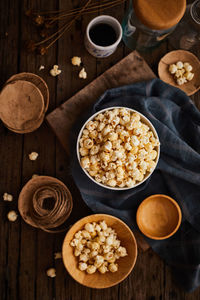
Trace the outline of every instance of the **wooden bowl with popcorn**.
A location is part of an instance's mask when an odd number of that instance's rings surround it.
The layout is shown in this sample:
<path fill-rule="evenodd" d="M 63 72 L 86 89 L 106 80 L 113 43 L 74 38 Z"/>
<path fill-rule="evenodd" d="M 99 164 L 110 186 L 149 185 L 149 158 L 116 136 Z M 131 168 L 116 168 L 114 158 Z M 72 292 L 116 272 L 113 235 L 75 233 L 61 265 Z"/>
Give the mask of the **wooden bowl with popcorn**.
<path fill-rule="evenodd" d="M 181 89 L 189 96 L 190 96 L 199 90 L 200 86 L 200 63 L 198 58 L 192 53 L 188 51 L 182 50 L 176 50 L 168 53 L 163 57 L 161 59 L 158 65 L 158 72 L 160 79 L 169 84 Z"/>
<path fill-rule="evenodd" d="M 125 279 L 131 272 L 135 264 L 137 257 L 137 244 L 133 233 L 129 227 L 122 221 L 114 216 L 103 214 L 95 214 L 82 218 L 72 226 L 66 235 L 63 243 L 62 252 L 63 261 L 66 269 L 73 278 L 82 285 L 92 288 L 96 288 L 100 289 L 104 288 L 108 288 L 117 284 Z"/>
<path fill-rule="evenodd" d="M 159 160 L 160 146 L 158 135 L 154 127 L 146 117 L 140 113 L 132 109 L 124 107 L 111 107 L 99 111 L 88 119 L 81 129 L 77 139 L 77 156 L 82 169 L 91 180 L 102 187 L 113 190 L 125 190 L 133 188 L 141 184 L 148 179 L 155 169 Z"/>

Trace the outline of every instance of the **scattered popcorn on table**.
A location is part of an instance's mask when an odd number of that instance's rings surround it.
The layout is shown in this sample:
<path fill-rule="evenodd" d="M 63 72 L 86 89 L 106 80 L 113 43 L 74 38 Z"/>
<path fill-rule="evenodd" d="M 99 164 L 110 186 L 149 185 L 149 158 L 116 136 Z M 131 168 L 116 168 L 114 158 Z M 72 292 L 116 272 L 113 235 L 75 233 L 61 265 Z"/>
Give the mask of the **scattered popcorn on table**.
<path fill-rule="evenodd" d="M 52 278 L 56 277 L 56 272 L 55 268 L 49 268 L 46 272 L 47 276 Z"/>
<path fill-rule="evenodd" d="M 99 183 L 112 187 L 134 187 L 137 183 L 142 181 L 148 174 L 154 170 L 158 153 L 159 142 L 149 127 L 141 121 L 139 113 L 130 110 L 126 108 L 114 108 L 99 114 L 86 124 L 79 142 L 80 163 L 83 168 Z"/>
<path fill-rule="evenodd" d="M 82 68 L 80 72 L 79 73 L 79 78 L 86 79 L 87 78 L 87 74 L 85 70 L 85 68 Z"/>
<path fill-rule="evenodd" d="M 32 179 L 38 177 L 40 175 L 36 174 L 33 174 L 32 177 Z"/>
<path fill-rule="evenodd" d="M 62 257 L 62 253 L 61 252 L 57 252 L 55 253 L 54 254 L 54 259 L 61 259 Z"/>
<path fill-rule="evenodd" d="M 33 152 L 29 154 L 29 159 L 33 161 L 34 161 L 38 158 L 39 154 L 37 152 Z"/>
<path fill-rule="evenodd" d="M 192 80 L 194 76 L 194 73 L 191 72 L 193 68 L 188 62 L 183 62 L 179 61 L 175 64 L 173 64 L 169 65 L 169 71 L 173 76 L 174 74 L 174 79 L 178 85 L 182 85 L 187 82 Z"/>
<path fill-rule="evenodd" d="M 58 65 L 54 65 L 52 69 L 50 71 L 51 76 L 56 77 L 54 76 L 58 76 L 61 72 L 61 69 L 60 71 Z"/>
<path fill-rule="evenodd" d="M 5 201 L 9 201 L 9 202 L 13 201 L 13 196 L 11 194 L 5 193 L 3 195 L 3 200 Z"/>
<path fill-rule="evenodd" d="M 70 244 L 74 249 L 74 254 L 79 260 L 78 267 L 80 271 L 85 271 L 89 274 L 92 274 L 98 271 L 102 274 L 104 274 L 109 271 L 114 272 L 118 271 L 118 264 L 116 264 L 116 260 L 120 258 L 128 255 L 125 247 L 122 247 L 120 241 L 117 237 L 115 230 L 107 226 L 106 222 L 104 221 L 89 223 L 85 224 L 84 228 L 76 233 L 73 239 Z"/>
<path fill-rule="evenodd" d="M 81 57 L 75 56 L 71 59 L 72 65 L 76 66 L 80 66 L 81 64 Z"/>
<path fill-rule="evenodd" d="M 16 221 L 18 216 L 17 213 L 13 210 L 14 211 L 10 211 L 7 215 L 8 220 L 12 222 L 15 222 Z"/>
<path fill-rule="evenodd" d="M 44 65 L 42 65 L 39 67 L 39 71 L 43 70 L 44 69 L 45 69 Z"/>

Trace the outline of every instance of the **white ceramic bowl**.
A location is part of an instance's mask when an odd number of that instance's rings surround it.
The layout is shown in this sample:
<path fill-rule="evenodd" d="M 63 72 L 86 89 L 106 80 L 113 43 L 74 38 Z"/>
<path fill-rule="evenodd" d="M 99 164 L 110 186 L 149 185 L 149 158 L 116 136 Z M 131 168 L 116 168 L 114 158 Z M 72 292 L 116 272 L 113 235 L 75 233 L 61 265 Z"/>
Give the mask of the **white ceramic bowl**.
<path fill-rule="evenodd" d="M 117 106 L 115 107 L 111 107 L 101 110 L 94 114 L 85 122 L 80 131 L 78 136 L 77 141 L 76 147 L 77 155 L 79 163 L 80 163 L 79 142 L 80 139 L 82 135 L 83 130 L 84 130 L 87 123 L 95 118 L 98 114 L 103 113 L 106 111 L 115 109 L 116 108 L 125 108 L 130 111 L 133 112 L 135 112 L 139 114 L 142 122 L 147 125 L 148 125 L 151 130 L 156 138 L 159 140 L 158 134 L 157 134 L 156 130 L 152 124 L 144 115 L 137 111 L 133 109 L 126 107 L 121 107 Z M 126 190 L 134 188 L 140 185 L 146 181 L 151 175 L 154 171 L 156 167 L 159 160 L 160 152 L 160 146 L 157 146 L 156 149 L 158 154 L 157 155 L 156 159 L 154 160 L 156 164 L 154 170 L 151 172 L 147 172 L 144 177 L 144 179 L 140 182 L 136 183 L 133 187 L 122 187 L 124 188 L 116 187 L 111 187 L 98 182 L 83 168 L 82 168 L 81 163 L 80 165 L 82 169 L 87 176 L 95 183 L 100 186 L 107 189 L 114 190 Z"/>

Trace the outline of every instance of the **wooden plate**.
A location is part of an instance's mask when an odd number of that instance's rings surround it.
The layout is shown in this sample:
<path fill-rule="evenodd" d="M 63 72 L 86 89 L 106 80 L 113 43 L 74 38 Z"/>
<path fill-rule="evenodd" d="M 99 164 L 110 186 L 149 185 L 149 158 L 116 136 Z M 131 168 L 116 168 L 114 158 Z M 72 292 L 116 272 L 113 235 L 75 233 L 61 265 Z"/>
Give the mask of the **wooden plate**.
<path fill-rule="evenodd" d="M 166 195 L 157 194 L 146 198 L 139 206 L 136 216 L 136 220 L 139 228 L 143 234 L 152 239 L 160 240 L 168 238 L 172 236 L 178 229 L 181 223 L 182 216 L 180 207 L 175 200 L 170 197 Z"/>
<path fill-rule="evenodd" d="M 66 235 L 63 243 L 62 252 L 63 261 L 66 268 L 69 273 L 76 281 L 85 286 L 92 288 L 102 289 L 103 288 L 108 288 L 117 284 L 125 279 L 129 275 L 133 268 L 135 264 L 137 256 L 137 246 L 136 241 L 134 235 L 128 226 L 123 222 L 119 219 L 110 215 L 102 214 L 94 214 L 81 219 L 72 226 Z M 70 243 L 73 238 L 75 233 L 83 228 L 86 223 L 91 222 L 97 222 L 105 220 L 108 226 L 112 227 L 116 232 L 122 246 L 126 247 L 128 255 L 124 257 L 117 260 L 119 267 L 118 271 L 114 273 L 108 272 L 104 274 L 99 273 L 98 271 L 93 274 L 88 274 L 84 271 L 80 271 L 77 266 L 78 262 L 77 257 L 74 256 L 73 252 L 74 248 L 70 246 Z"/>
<path fill-rule="evenodd" d="M 1 112 L 0 116 L 2 121 L 10 128 L 16 130 L 22 131 L 33 127 L 36 121 L 43 116 L 44 108 L 44 99 L 42 94 L 38 88 L 35 85 L 28 81 L 19 80 L 17 81 L 13 81 L 6 84 L 1 92 L 0 97 Z"/>
<path fill-rule="evenodd" d="M 200 63 L 198 58 L 192 53 L 188 51 L 182 50 L 176 50 L 168 53 L 163 57 L 161 59 L 158 65 L 158 70 L 159 78 L 165 82 L 176 87 L 181 89 L 182 90 L 189 96 L 190 96 L 199 90 L 200 86 Z M 181 86 L 176 83 L 174 79 L 173 74 L 170 74 L 168 70 L 170 64 L 173 64 L 179 61 L 186 62 L 187 62 L 191 64 L 193 68 L 192 72 L 194 73 L 194 76 L 192 80 L 182 85 Z"/>
<path fill-rule="evenodd" d="M 45 108 L 45 112 L 47 111 L 49 104 L 49 90 L 47 85 L 45 81 L 39 76 L 33 73 L 23 72 L 24 73 L 19 73 L 12 76 L 8 79 L 6 83 L 14 81 L 21 80 L 28 81 L 34 84 L 41 92 L 43 96 L 44 100 Z"/>
<path fill-rule="evenodd" d="M 44 112 L 41 117 L 39 119 L 35 120 L 34 119 L 34 124 L 30 127 L 23 130 L 19 130 L 9 127 L 5 122 L 4 124 L 8 129 L 16 133 L 21 134 L 29 133 L 34 131 L 40 127 L 44 120 L 45 114 Z"/>

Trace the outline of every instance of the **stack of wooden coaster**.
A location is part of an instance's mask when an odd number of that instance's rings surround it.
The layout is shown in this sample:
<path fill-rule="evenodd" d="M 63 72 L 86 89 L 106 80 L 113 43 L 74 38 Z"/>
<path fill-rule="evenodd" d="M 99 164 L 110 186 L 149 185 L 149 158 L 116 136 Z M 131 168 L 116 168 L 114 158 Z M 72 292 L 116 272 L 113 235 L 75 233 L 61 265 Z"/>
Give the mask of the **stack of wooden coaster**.
<path fill-rule="evenodd" d="M 67 187 L 62 182 L 57 179 L 53 177 L 45 176 L 39 176 L 28 181 L 20 193 L 18 201 L 18 208 L 21 215 L 25 222 L 26 222 L 32 226 L 39 228 L 47 232 L 55 233 L 56 232 L 60 232 L 68 229 L 63 225 L 69 216 L 72 210 L 73 203 L 71 194 Z"/>
<path fill-rule="evenodd" d="M 23 134 L 31 132 L 37 129 L 42 123 L 44 119 L 49 103 L 49 92 L 48 87 L 46 83 L 42 78 L 35 74 L 29 73 L 19 73 L 9 78 L 2 90 L 0 94 L 0 118 L 4 124 L 7 128 L 14 132 Z"/>

